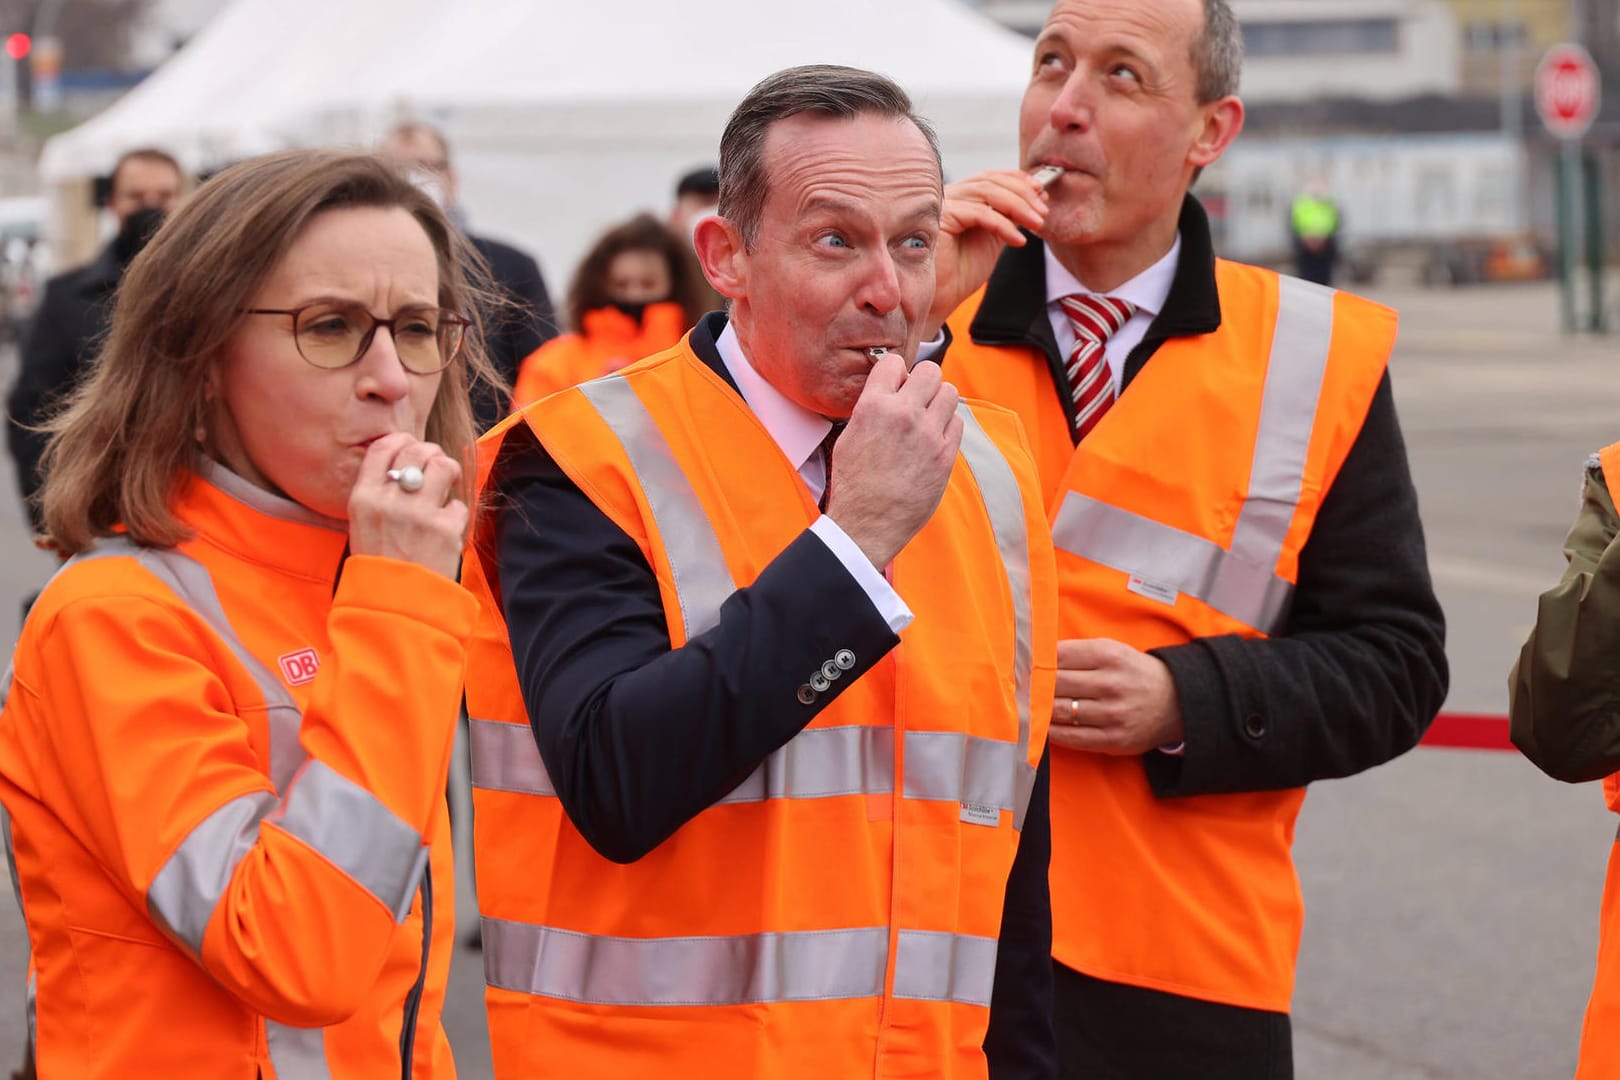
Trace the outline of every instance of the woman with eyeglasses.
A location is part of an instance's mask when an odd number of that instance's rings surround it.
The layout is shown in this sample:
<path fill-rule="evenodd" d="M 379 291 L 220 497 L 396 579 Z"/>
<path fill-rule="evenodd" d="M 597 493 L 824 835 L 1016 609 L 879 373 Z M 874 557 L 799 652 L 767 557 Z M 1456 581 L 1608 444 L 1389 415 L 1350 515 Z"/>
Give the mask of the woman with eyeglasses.
<path fill-rule="evenodd" d="M 455 582 L 471 501 L 469 376 L 493 377 L 466 314 L 477 309 L 459 239 L 438 208 L 405 178 L 369 155 L 294 151 L 247 161 L 214 177 L 173 215 L 126 275 L 95 372 L 52 423 L 43 499 L 45 542 L 67 559 L 26 620 L 0 725 L 0 784 L 33 956 L 41 1077 L 449 1077 L 455 1070 L 439 1018 L 453 945 L 453 877 L 444 793 L 475 602 Z"/>

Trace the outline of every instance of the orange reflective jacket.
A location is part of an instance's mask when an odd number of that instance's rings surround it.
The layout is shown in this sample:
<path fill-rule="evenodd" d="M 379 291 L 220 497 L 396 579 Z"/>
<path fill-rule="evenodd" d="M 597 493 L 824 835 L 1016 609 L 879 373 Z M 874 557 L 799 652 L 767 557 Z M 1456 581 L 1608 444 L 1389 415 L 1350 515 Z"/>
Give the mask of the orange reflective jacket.
<path fill-rule="evenodd" d="M 366 555 L 343 559 L 348 530 L 215 468 L 187 482 L 175 510 L 196 535 L 173 549 L 144 549 L 117 537 L 65 565 L 33 607 L 16 648 L 12 686 L 0 722 L 0 796 L 9 812 L 20 891 L 37 971 L 38 1065 L 42 1078 L 402 1077 L 407 1054 L 416 1079 L 454 1077 L 454 1066 L 439 1019 L 453 944 L 453 877 L 444 792 L 474 604 L 455 583 L 416 565 Z"/>
<path fill-rule="evenodd" d="M 666 302 L 647 305 L 640 323 L 613 307 L 585 312 L 580 332 L 561 335 L 543 345 L 522 362 L 513 391 L 514 412 L 550 394 L 593 379 L 675 345 L 687 329 L 685 312 L 680 304 Z"/>
<path fill-rule="evenodd" d="M 1256 268 L 1218 261 L 1221 326 L 1213 333 L 1166 341 L 1077 450 L 1044 356 L 1032 349 L 976 345 L 968 331 L 983 292 L 954 314 L 946 375 L 964 392 L 1014 409 L 1030 432 L 1049 505 L 1060 586 L 1059 638 L 1112 638 L 1144 650 L 1222 634 L 1265 636 L 1282 618 L 1316 512 L 1364 421 L 1393 345 L 1397 317 L 1386 308 Z M 1053 749 L 1052 772 L 1054 956 L 1065 965 L 1094 977 L 1242 1007 L 1288 1011 L 1303 910 L 1289 849 L 1304 789 L 1166 799 L 1155 798 L 1138 759 Z"/>
<path fill-rule="evenodd" d="M 568 820 L 536 749 L 489 576 L 496 569 L 469 556 L 467 580 L 482 602 L 480 629 L 469 661 L 477 862 L 496 1076 L 615 1080 L 640 1076 L 822 1080 L 855 1077 L 985 1078 L 984 1043 L 1005 888 L 1050 717 L 1055 651 L 1055 580 L 1036 476 L 1013 416 L 976 403 L 961 410 L 968 433 L 939 510 L 892 564 L 892 582 L 916 615 L 895 650 L 843 692 L 729 796 L 698 815 L 642 860 L 622 866 L 597 855 Z M 544 400 L 521 415 L 569 477 L 641 548 L 659 583 L 674 648 L 717 622 L 720 607 L 819 517 L 808 489 L 745 403 L 684 344 L 630 369 Z M 838 655 L 799 688 L 806 705 L 857 662 Z M 510 424 L 484 437 L 480 462 L 486 473 Z"/>
<path fill-rule="evenodd" d="M 1576 1080 L 1603 1080 L 1620 1075 L 1620 835 L 1611 849 L 1600 911 L 1600 935 L 1594 982 L 1583 1024 Z M 1612 501 L 1620 491 L 1620 442 L 1599 451 L 1599 463 Z M 1611 774 L 1602 781 L 1605 800 L 1611 810 L 1620 812 L 1620 774 Z"/>

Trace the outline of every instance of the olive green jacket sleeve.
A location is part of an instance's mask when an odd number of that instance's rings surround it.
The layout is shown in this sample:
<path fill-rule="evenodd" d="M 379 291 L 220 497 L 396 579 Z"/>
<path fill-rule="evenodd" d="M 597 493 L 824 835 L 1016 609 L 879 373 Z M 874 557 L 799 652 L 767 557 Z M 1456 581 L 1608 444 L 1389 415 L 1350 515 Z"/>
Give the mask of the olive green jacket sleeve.
<path fill-rule="evenodd" d="M 1523 754 L 1551 777 L 1570 782 L 1593 781 L 1620 769 L 1620 544 L 1615 543 L 1620 517 L 1596 457 L 1588 462 L 1580 512 L 1563 545 L 1569 564 L 1559 584 L 1539 597 L 1536 623 L 1509 678 L 1511 738 Z"/>

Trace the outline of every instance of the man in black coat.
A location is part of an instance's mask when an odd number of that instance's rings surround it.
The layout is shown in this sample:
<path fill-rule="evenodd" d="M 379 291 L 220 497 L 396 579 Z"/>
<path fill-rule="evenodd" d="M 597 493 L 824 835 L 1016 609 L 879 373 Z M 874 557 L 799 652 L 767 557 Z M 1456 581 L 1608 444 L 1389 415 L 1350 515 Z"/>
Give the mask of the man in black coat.
<path fill-rule="evenodd" d="M 35 529 L 41 524 L 34 498 L 40 486 L 39 466 L 46 438 L 35 429 L 79 379 L 96 350 L 110 314 L 112 297 L 125 269 L 181 198 L 184 181 L 179 163 L 163 150 L 144 148 L 124 153 L 113 169 L 106 206 L 118 222 L 119 232 L 93 261 L 50 279 L 23 341 L 19 374 L 8 400 L 8 440 L 21 492 Z"/>
<path fill-rule="evenodd" d="M 420 184 L 432 194 L 490 266 L 492 280 L 510 306 L 505 310 L 487 315 L 486 335 L 491 360 L 510 386 L 523 360 L 557 333 L 555 313 L 537 260 L 519 249 L 492 238 L 475 235 L 466 229 L 466 218 L 458 203 L 458 179 L 451 162 L 448 144 L 442 133 L 428 124 L 413 122 L 397 126 L 383 140 L 379 152 L 409 169 Z M 494 425 L 509 409 L 508 397 L 486 386 L 473 387 L 474 410 L 481 429 Z"/>

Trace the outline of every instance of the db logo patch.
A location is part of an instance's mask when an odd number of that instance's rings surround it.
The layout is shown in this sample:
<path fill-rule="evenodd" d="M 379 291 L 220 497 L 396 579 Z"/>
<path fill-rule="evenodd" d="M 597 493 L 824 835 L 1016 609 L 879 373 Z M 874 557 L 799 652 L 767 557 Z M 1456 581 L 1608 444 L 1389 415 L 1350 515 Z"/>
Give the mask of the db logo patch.
<path fill-rule="evenodd" d="M 312 647 L 279 656 L 278 661 L 284 679 L 291 685 L 297 686 L 309 683 L 316 677 L 319 667 L 319 656 Z"/>

